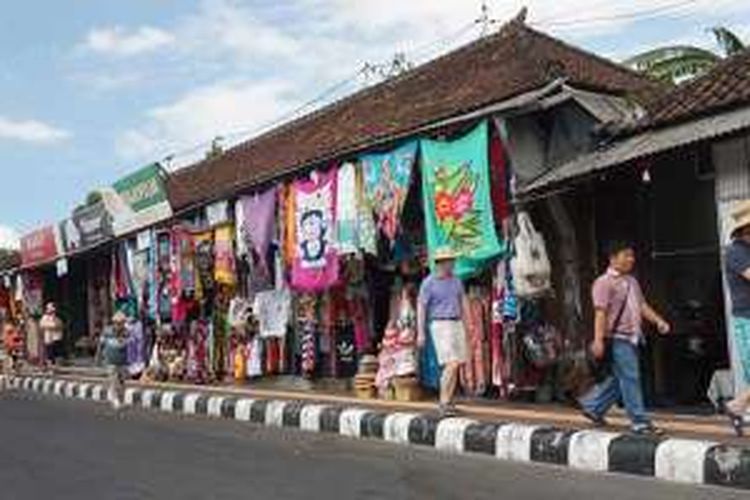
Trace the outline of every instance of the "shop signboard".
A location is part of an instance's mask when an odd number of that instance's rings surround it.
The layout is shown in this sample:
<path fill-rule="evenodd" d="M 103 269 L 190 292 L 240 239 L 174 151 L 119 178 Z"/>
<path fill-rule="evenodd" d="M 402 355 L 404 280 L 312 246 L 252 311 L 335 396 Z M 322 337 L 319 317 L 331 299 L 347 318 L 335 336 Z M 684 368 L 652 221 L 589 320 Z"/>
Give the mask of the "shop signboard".
<path fill-rule="evenodd" d="M 172 216 L 172 210 L 169 203 L 162 169 L 159 164 L 155 163 L 142 168 L 114 183 L 111 190 L 103 192 L 104 199 L 113 217 L 113 225 L 114 235 L 119 236 L 155 224 Z"/>
<path fill-rule="evenodd" d="M 22 266 L 27 268 L 51 262 L 56 259 L 60 252 L 59 244 L 59 240 L 55 226 L 49 225 L 31 232 L 22 237 L 20 241 L 21 250 Z"/>
<path fill-rule="evenodd" d="M 102 200 L 92 204 L 77 208 L 70 218 L 61 223 L 61 230 L 64 247 L 67 252 L 75 252 L 90 248 L 113 238 L 112 217 Z"/>

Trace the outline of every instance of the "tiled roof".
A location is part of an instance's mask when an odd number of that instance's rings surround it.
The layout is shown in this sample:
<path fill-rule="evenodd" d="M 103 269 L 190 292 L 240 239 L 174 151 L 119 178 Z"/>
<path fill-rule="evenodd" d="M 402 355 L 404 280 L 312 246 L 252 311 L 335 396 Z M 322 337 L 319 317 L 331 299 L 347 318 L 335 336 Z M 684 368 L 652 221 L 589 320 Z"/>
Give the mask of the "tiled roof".
<path fill-rule="evenodd" d="M 405 136 L 431 123 L 464 114 L 537 88 L 559 77 L 565 77 L 568 83 L 582 88 L 629 96 L 643 102 L 651 99 L 663 89 L 660 85 L 628 69 L 532 29 L 516 21 L 504 26 L 498 33 L 474 42 L 395 78 L 359 92 L 235 147 L 220 156 L 174 172 L 167 181 L 173 208 L 179 210 L 224 197 L 287 173 Z"/>
<path fill-rule="evenodd" d="M 750 49 L 745 51 L 722 62 L 704 75 L 677 87 L 654 102 L 647 120 L 643 124 L 642 128 L 653 128 L 671 124 L 690 119 L 694 119 L 743 105 L 750 104 Z"/>

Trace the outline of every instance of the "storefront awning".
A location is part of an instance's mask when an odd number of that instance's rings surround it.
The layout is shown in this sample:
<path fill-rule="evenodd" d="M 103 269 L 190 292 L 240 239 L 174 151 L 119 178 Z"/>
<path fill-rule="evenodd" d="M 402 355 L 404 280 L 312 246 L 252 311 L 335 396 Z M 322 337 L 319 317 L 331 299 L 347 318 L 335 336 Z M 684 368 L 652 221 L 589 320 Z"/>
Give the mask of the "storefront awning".
<path fill-rule="evenodd" d="M 750 128 L 750 106 L 740 109 L 665 128 L 646 131 L 613 144 L 606 149 L 598 150 L 575 159 L 546 173 L 519 190 L 518 195 L 521 199 L 531 196 L 585 176 L 591 175 L 625 163 L 675 148 L 733 133 L 746 128 Z"/>

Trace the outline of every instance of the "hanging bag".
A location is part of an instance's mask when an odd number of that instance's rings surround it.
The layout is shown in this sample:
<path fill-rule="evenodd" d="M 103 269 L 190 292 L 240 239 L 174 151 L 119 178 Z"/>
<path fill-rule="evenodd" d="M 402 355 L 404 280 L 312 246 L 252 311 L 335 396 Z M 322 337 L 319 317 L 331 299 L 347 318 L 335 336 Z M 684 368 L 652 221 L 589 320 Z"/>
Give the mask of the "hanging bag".
<path fill-rule="evenodd" d="M 511 269 L 515 284 L 515 292 L 518 297 L 529 299 L 541 296 L 548 292 L 551 288 L 551 268 L 543 236 L 535 229 L 528 212 L 520 212 L 517 217 L 518 233 L 514 240 L 515 254 L 511 262 Z"/>

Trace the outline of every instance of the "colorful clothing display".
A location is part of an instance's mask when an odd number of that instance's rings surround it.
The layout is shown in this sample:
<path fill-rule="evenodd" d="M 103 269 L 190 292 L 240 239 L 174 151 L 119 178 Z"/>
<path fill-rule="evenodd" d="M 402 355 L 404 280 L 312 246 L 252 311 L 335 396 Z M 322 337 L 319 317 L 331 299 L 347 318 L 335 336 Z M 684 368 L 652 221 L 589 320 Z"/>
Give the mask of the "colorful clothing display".
<path fill-rule="evenodd" d="M 376 213 L 378 227 L 390 242 L 394 242 L 399 231 L 402 210 L 408 194 L 412 176 L 412 170 L 416 158 L 418 142 L 412 141 L 401 146 L 393 151 L 383 154 L 364 155 L 360 160 L 363 167 L 366 191 L 370 205 Z"/>
<path fill-rule="evenodd" d="M 320 291 L 335 285 L 339 278 L 339 263 L 335 247 L 336 207 L 336 171 L 325 174 L 319 174 L 317 180 L 305 180 L 297 181 L 293 184 L 295 204 L 295 250 L 291 275 L 291 283 L 294 288 L 305 291 Z"/>
<path fill-rule="evenodd" d="M 487 123 L 483 122 L 462 138 L 449 142 L 421 140 L 423 192 L 428 249 L 431 263 L 435 250 L 447 247 L 459 254 L 455 271 L 460 278 L 467 278 L 482 270 L 487 261 L 501 254 L 502 250 L 495 228 L 490 197 L 489 172 L 487 148 Z"/>

